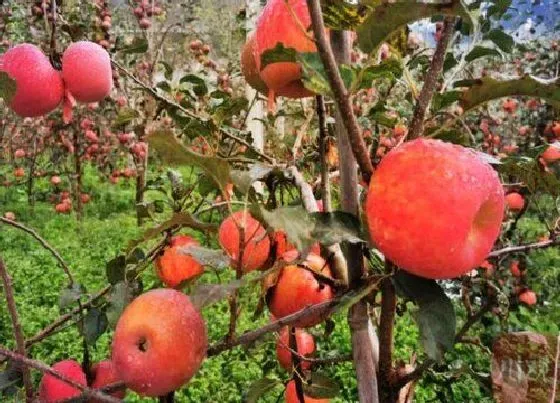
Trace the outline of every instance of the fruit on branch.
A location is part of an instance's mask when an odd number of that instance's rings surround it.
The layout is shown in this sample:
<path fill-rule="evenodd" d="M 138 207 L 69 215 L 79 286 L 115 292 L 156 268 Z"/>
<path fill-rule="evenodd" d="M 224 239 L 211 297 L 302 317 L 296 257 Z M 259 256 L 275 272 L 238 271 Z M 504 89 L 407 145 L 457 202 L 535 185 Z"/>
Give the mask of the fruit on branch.
<path fill-rule="evenodd" d="M 515 112 L 517 108 L 517 102 L 514 100 L 510 98 L 507 99 L 502 102 L 502 107 L 504 111 L 511 114 Z"/>
<path fill-rule="evenodd" d="M 254 34 L 251 34 L 248 38 L 241 52 L 241 71 L 247 83 L 256 90 L 264 94 L 268 94 L 268 88 L 266 84 L 260 76 L 256 61 L 255 48 L 256 43 Z"/>
<path fill-rule="evenodd" d="M 116 371 L 130 389 L 144 396 L 156 397 L 165 395 L 187 383 L 198 370 L 206 354 L 208 342 L 205 323 L 202 317 L 185 294 L 172 289 L 154 289 L 138 297 L 126 307 L 117 324 L 112 345 L 112 360 Z"/>
<path fill-rule="evenodd" d="M 56 175 L 51 177 L 50 181 L 52 185 L 56 186 L 60 185 L 62 181 L 60 177 Z"/>
<path fill-rule="evenodd" d="M 375 244 L 386 257 L 408 272 L 423 277 L 437 279 L 457 277 L 480 265 L 490 251 L 500 232 L 504 208 L 504 192 L 497 173 L 472 150 L 437 140 L 417 139 L 393 149 L 381 162 L 370 183 L 365 208 L 370 234 Z"/>
<path fill-rule="evenodd" d="M 285 403 L 301 403 L 297 395 L 296 385 L 294 380 L 292 380 L 286 385 L 285 396 Z M 329 403 L 329 399 L 317 399 L 309 397 L 304 395 L 304 403 Z"/>
<path fill-rule="evenodd" d="M 527 305 L 535 305 L 537 301 L 537 298 L 536 293 L 530 290 L 526 290 L 521 293 L 520 293 L 518 297 L 519 301 Z"/>
<path fill-rule="evenodd" d="M 110 93 L 112 85 L 112 78 L 111 63 L 109 55 L 105 49 L 96 43 L 87 41 L 79 41 L 71 44 L 65 51 L 62 57 L 62 74 L 66 88 L 77 101 L 86 103 L 102 101 Z"/>
<path fill-rule="evenodd" d="M 55 206 L 55 211 L 58 213 L 64 214 L 68 214 L 70 213 L 72 209 L 72 205 L 70 199 L 64 199 L 63 201 Z"/>
<path fill-rule="evenodd" d="M 18 115 L 24 117 L 34 117 L 43 115 L 52 111 L 61 103 L 64 93 L 64 87 L 60 72 L 54 69 L 46 55 L 37 47 L 31 44 L 21 44 L 12 48 L 0 57 L 0 69 L 16 82 L 16 91 L 8 106 Z"/>
<path fill-rule="evenodd" d="M 91 198 L 89 194 L 85 193 L 81 193 L 80 196 L 80 200 L 82 204 L 88 204 L 91 200 Z"/>
<path fill-rule="evenodd" d="M 547 163 L 553 163 L 559 160 L 560 160 L 560 144 L 556 143 L 556 145 L 549 145 L 541 157 Z"/>
<path fill-rule="evenodd" d="M 314 41 L 307 35 L 312 35 L 306 31 L 312 25 L 306 0 L 270 0 L 266 5 L 256 23 L 255 42 L 255 57 L 256 65 L 262 79 L 269 89 L 269 101 L 273 101 L 276 94 L 292 98 L 301 98 L 315 95 L 305 88 L 301 80 L 302 76 L 301 66 L 295 62 L 275 62 L 262 67 L 261 56 L 268 50 L 273 50 L 279 42 L 286 48 L 291 48 L 298 52 L 317 52 Z"/>
<path fill-rule="evenodd" d="M 101 389 L 108 386 L 123 381 L 116 372 L 113 364 L 111 360 L 104 360 L 93 365 L 91 369 L 91 373 L 93 380 L 90 386 L 94 389 Z M 120 399 L 124 399 L 127 390 L 123 389 L 111 393 L 110 395 L 116 398 Z M 90 399 L 88 403 L 100 403 L 99 399 Z"/>
<path fill-rule="evenodd" d="M 158 276 L 163 283 L 169 287 L 177 287 L 183 282 L 197 277 L 203 273 L 203 266 L 193 257 L 180 251 L 181 248 L 193 245 L 197 246 L 198 242 L 191 237 L 186 235 L 179 235 L 172 238 L 170 246 L 166 248 L 163 254 L 157 258 L 155 262 Z"/>
<path fill-rule="evenodd" d="M 290 331 L 289 327 L 285 327 L 280 330 L 276 345 L 277 358 L 280 364 L 285 370 L 290 371 L 292 370 L 292 352 L 290 348 Z M 313 336 L 309 333 L 302 329 L 296 329 L 296 335 L 297 351 L 300 356 L 308 357 L 315 352 L 315 344 Z M 303 370 L 308 370 L 312 367 L 312 362 L 301 360 L 301 366 Z"/>
<path fill-rule="evenodd" d="M 48 374 L 45 374 L 42 379 L 39 388 L 39 401 L 42 403 L 52 403 L 80 396 L 82 391 Z M 87 384 L 86 376 L 79 363 L 73 360 L 65 360 L 57 363 L 52 366 L 52 369 L 56 371 L 79 384 L 86 386 Z"/>
<path fill-rule="evenodd" d="M 15 221 L 16 220 L 16 216 L 15 213 L 11 212 L 8 212 L 4 213 L 4 218 L 8 219 L 9 220 Z"/>
<path fill-rule="evenodd" d="M 243 246 L 243 255 L 241 259 L 241 270 L 245 273 L 262 268 L 268 258 L 270 250 L 270 240 L 264 227 L 246 211 L 240 211 L 234 213 L 223 221 L 220 226 L 218 236 L 220 245 L 232 261 L 232 267 L 236 268 L 239 266 L 239 262 L 241 251 L 240 246 Z M 243 239 L 241 239 L 240 228 L 244 228 L 244 234 Z"/>
<path fill-rule="evenodd" d="M 521 277 L 522 275 L 522 273 L 519 266 L 519 261 L 517 260 L 513 260 L 510 265 L 510 271 L 513 277 Z"/>
<path fill-rule="evenodd" d="M 525 201 L 522 195 L 516 192 L 512 192 L 508 194 L 505 197 L 506 204 L 509 210 L 513 212 L 517 212 L 522 211 L 525 205 Z"/>
<path fill-rule="evenodd" d="M 331 271 L 324 259 L 317 255 L 309 254 L 302 265 L 290 265 L 283 268 L 279 275 L 276 285 L 270 289 L 267 301 L 270 312 L 277 318 L 281 318 L 301 310 L 311 305 L 317 304 L 331 300 L 334 296 L 334 291 L 331 286 L 314 274 L 314 272 L 327 277 L 331 277 Z M 293 326 L 303 328 L 314 326 L 326 319 L 324 315 L 312 314 L 299 319 Z"/>
<path fill-rule="evenodd" d="M 14 171 L 14 175 L 16 178 L 20 178 L 25 176 L 25 171 L 23 167 L 17 167 Z"/>
<path fill-rule="evenodd" d="M 24 150 L 22 149 L 17 149 L 14 153 L 14 158 L 18 159 L 20 158 L 24 158 L 26 154 Z"/>

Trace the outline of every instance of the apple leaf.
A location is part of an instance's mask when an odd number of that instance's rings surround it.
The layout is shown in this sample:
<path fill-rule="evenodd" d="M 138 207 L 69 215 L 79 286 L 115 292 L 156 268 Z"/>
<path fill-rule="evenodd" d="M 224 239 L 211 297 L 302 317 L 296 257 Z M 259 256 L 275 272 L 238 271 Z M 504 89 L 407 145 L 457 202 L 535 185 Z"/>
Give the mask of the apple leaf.
<path fill-rule="evenodd" d="M 124 255 L 120 255 L 107 262 L 106 267 L 106 276 L 110 284 L 113 285 L 125 280 L 126 264 L 126 258 Z"/>
<path fill-rule="evenodd" d="M 454 15 L 461 16 L 468 20 L 470 19 L 468 12 L 463 7 L 461 1 L 455 0 L 450 3 L 433 3 L 421 2 L 413 0 L 400 0 L 395 2 L 384 2 L 375 6 L 375 7 L 368 15 L 364 21 L 357 29 L 359 47 L 366 53 L 373 52 L 381 43 L 386 38 L 394 31 L 408 24 L 420 19 L 430 17 L 434 15 Z"/>
<path fill-rule="evenodd" d="M 282 383 L 278 379 L 263 378 L 254 382 L 250 385 L 248 390 L 244 394 L 243 403 L 256 403 L 259 399 L 261 397 Z"/>
<path fill-rule="evenodd" d="M 415 276 L 401 270 L 393 277 L 398 294 L 410 299 L 417 304 L 419 308 L 415 315 L 415 319 L 419 327 L 420 333 L 420 340 L 423 346 L 425 352 L 430 359 L 438 362 L 442 360 L 444 352 L 452 348 L 454 344 L 456 325 L 456 317 L 453 305 L 442 289 L 435 281 Z"/>
<path fill-rule="evenodd" d="M 266 223 L 276 231 L 281 230 L 285 232 L 289 241 L 300 251 L 306 250 L 315 242 L 312 238 L 312 229 L 314 226 L 312 218 L 302 206 L 295 207 L 282 207 L 272 211 L 260 210 L 260 214 Z"/>
<path fill-rule="evenodd" d="M 230 258 L 221 250 L 210 249 L 195 245 L 189 245 L 182 247 L 178 248 L 178 253 L 183 254 L 190 255 L 201 264 L 205 266 L 212 267 L 218 269 L 224 269 L 230 267 Z"/>
<path fill-rule="evenodd" d="M 499 51 L 495 49 L 483 47 L 481 46 L 476 46 L 466 55 L 465 59 L 467 62 L 471 62 L 477 59 L 487 56 L 496 56 L 501 57 L 501 55 Z"/>
<path fill-rule="evenodd" d="M 73 283 L 72 285 L 64 288 L 61 292 L 59 298 L 59 305 L 60 309 L 64 309 L 70 306 L 81 298 L 81 296 L 87 292 L 84 286 L 77 283 Z"/>
<path fill-rule="evenodd" d="M 503 52 L 510 53 L 512 50 L 514 45 L 514 41 L 512 37 L 502 30 L 500 29 L 493 29 L 484 36 L 484 39 L 490 40 L 498 46 Z"/>
<path fill-rule="evenodd" d="M 18 389 L 23 383 L 23 379 L 21 369 L 11 360 L 9 360 L 4 369 L 0 373 L 0 395 L 5 397 L 17 394 Z"/>
<path fill-rule="evenodd" d="M 548 83 L 542 82 L 527 75 L 521 78 L 513 80 L 499 81 L 489 77 L 473 80 L 455 82 L 453 87 L 467 87 L 461 94 L 458 100 L 465 112 L 491 100 L 511 96 L 530 96 L 542 98 L 557 108 L 560 108 L 560 80 Z"/>
<path fill-rule="evenodd" d="M 109 325 L 113 328 L 115 327 L 118 320 L 125 308 L 132 300 L 134 296 L 133 289 L 122 281 L 112 286 L 111 290 L 108 297 L 108 306 L 106 310 L 106 314 L 107 320 Z"/>
<path fill-rule="evenodd" d="M 332 379 L 318 372 L 314 372 L 307 381 L 303 381 L 303 386 L 305 395 L 315 399 L 329 399 L 337 397 L 340 391 L 340 387 L 338 383 Z"/>
<path fill-rule="evenodd" d="M 501 160 L 501 164 L 496 167 L 501 174 L 513 176 L 525 184 L 530 192 L 533 193 L 540 191 L 556 196 L 560 195 L 560 179 L 552 173 L 544 171 L 539 161 L 533 158 L 529 158 L 524 156 L 510 156 Z"/>
<path fill-rule="evenodd" d="M 226 160 L 218 157 L 208 157 L 193 152 L 188 149 L 174 136 L 172 131 L 166 130 L 156 130 L 148 136 L 148 142 L 158 154 L 161 159 L 166 163 L 172 165 L 193 165 L 202 169 L 207 175 L 213 179 L 222 191 L 225 191 L 227 185 L 231 183 L 230 170 L 230 166 Z"/>
<path fill-rule="evenodd" d="M 352 214 L 340 211 L 326 213 L 320 212 L 311 214 L 311 218 L 313 219 L 315 224 L 311 234 L 312 238 L 318 240 L 323 245 L 328 246 L 339 243 L 344 241 L 354 243 L 364 242 L 361 237 L 360 230 L 361 225 L 359 220 Z"/>
<path fill-rule="evenodd" d="M 251 188 L 254 182 L 258 181 L 265 178 L 267 176 L 274 170 L 274 167 L 260 163 L 257 163 L 250 165 L 249 170 L 231 170 L 231 178 L 234 185 L 239 192 L 243 194 L 247 194 Z"/>
<path fill-rule="evenodd" d="M 493 386 L 493 394 L 496 401 L 501 402 L 525 401 L 530 402 L 556 402 L 558 398 L 556 390 L 557 370 L 560 363 L 558 353 L 560 347 L 559 342 L 560 340 L 557 335 L 544 335 L 531 332 L 520 332 L 500 335 L 495 341 L 492 348 L 492 367 L 491 374 Z"/>
<path fill-rule="evenodd" d="M 274 48 L 264 51 L 261 55 L 261 70 L 265 68 L 267 65 L 276 63 L 281 62 L 297 62 L 297 51 L 292 48 L 286 48 L 283 44 L 279 42 Z"/>
<path fill-rule="evenodd" d="M 112 123 L 112 128 L 120 128 L 127 125 L 140 116 L 140 113 L 136 109 L 130 108 L 121 108 L 118 113 L 116 117 Z"/>
<path fill-rule="evenodd" d="M 371 5 L 357 4 L 350 4 L 349 2 L 333 0 L 322 0 L 322 8 L 325 25 L 332 29 L 341 31 L 348 30 L 353 31 L 358 26 L 364 22 L 368 12 L 372 7 Z"/>
<path fill-rule="evenodd" d="M 78 322 L 78 327 L 87 344 L 92 345 L 96 342 L 99 337 L 107 330 L 108 326 L 108 322 L 107 315 L 103 312 L 97 308 L 89 309 L 83 320 Z"/>
<path fill-rule="evenodd" d="M 191 302 L 200 310 L 224 299 L 232 295 L 237 290 L 247 284 L 245 279 L 239 279 L 226 284 L 201 284 L 196 286 L 196 287 L 189 295 Z"/>
<path fill-rule="evenodd" d="M 302 80 L 306 88 L 318 94 L 327 95 L 332 95 L 332 93 L 327 75 L 319 53 L 297 53 L 297 60 L 302 68 Z M 346 88 L 350 88 L 356 79 L 356 72 L 349 66 L 344 64 L 339 66 L 340 73 Z"/>
<path fill-rule="evenodd" d="M 5 103 L 9 104 L 15 94 L 17 87 L 16 81 L 9 77 L 7 73 L 0 71 L 0 98 L 4 99 Z"/>
<path fill-rule="evenodd" d="M 148 41 L 143 37 L 137 37 L 133 39 L 133 40 L 129 45 L 122 48 L 119 50 L 124 54 L 132 54 L 143 53 L 147 52 L 148 48 Z"/>

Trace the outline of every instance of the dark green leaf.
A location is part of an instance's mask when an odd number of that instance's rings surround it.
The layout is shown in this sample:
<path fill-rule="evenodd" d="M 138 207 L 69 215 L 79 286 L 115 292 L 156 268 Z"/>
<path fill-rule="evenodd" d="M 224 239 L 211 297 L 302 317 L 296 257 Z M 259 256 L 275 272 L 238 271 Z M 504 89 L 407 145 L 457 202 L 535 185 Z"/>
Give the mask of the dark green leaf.
<path fill-rule="evenodd" d="M 59 306 L 61 309 L 65 309 L 77 301 L 87 290 L 81 285 L 77 283 L 73 283 L 72 285 L 63 289 L 59 297 Z"/>
<path fill-rule="evenodd" d="M 444 72 L 446 72 L 457 65 L 458 62 L 452 52 L 447 52 L 446 55 L 444 62 L 443 69 Z"/>
<path fill-rule="evenodd" d="M 141 37 L 135 37 L 131 44 L 120 49 L 122 53 L 126 54 L 130 54 L 145 53 L 148 49 L 148 42 L 145 38 Z"/>
<path fill-rule="evenodd" d="M 106 263 L 106 276 L 110 284 L 114 285 L 124 280 L 125 279 L 126 265 L 126 258 L 124 255 L 120 255 Z"/>
<path fill-rule="evenodd" d="M 190 246 L 182 247 L 178 248 L 178 252 L 181 253 L 192 256 L 196 260 L 202 265 L 212 267 L 218 269 L 224 269 L 230 266 L 230 258 L 220 249 L 210 249 L 195 245 L 188 245 Z"/>
<path fill-rule="evenodd" d="M 345 241 L 353 243 L 364 242 L 361 238 L 360 231 L 361 226 L 360 222 L 354 215 L 340 211 L 328 213 L 312 213 L 311 216 L 315 224 L 311 233 L 312 238 L 319 242 L 323 245 L 328 246 Z"/>
<path fill-rule="evenodd" d="M 278 380 L 267 378 L 263 378 L 253 382 L 249 387 L 249 388 L 244 395 L 243 403 L 256 403 L 259 399 L 261 397 L 273 389 L 282 383 Z"/>
<path fill-rule="evenodd" d="M 328 399 L 337 397 L 340 391 L 340 387 L 338 383 L 334 380 L 320 373 L 315 372 L 311 374 L 311 379 L 306 382 L 303 382 L 304 392 L 306 396 L 317 399 Z"/>
<path fill-rule="evenodd" d="M 157 89 L 158 88 L 159 88 L 165 92 L 171 92 L 172 90 L 171 86 L 170 85 L 167 81 L 161 81 L 156 84 Z"/>
<path fill-rule="evenodd" d="M 83 319 L 83 323 L 80 327 L 80 321 L 79 324 L 80 331 L 85 340 L 87 344 L 92 345 L 96 342 L 99 337 L 107 330 L 108 326 L 108 322 L 107 315 L 103 312 L 96 308 L 91 308 L 93 309 L 89 309 L 87 313 Z"/>
<path fill-rule="evenodd" d="M 234 170 L 231 173 L 231 178 L 235 187 L 237 188 L 240 193 L 244 194 L 248 193 L 253 183 L 260 180 L 265 178 L 274 168 L 270 166 L 259 163 L 255 163 L 250 166 L 248 171 Z"/>
<path fill-rule="evenodd" d="M 118 113 L 117 117 L 115 119 L 112 123 L 113 128 L 118 128 L 127 124 L 131 123 L 132 121 L 140 116 L 139 112 L 135 109 L 129 108 L 121 108 Z"/>
<path fill-rule="evenodd" d="M 133 299 L 133 294 L 132 290 L 128 285 L 123 282 L 119 282 L 113 286 L 108 297 L 108 306 L 106 310 L 106 315 L 108 323 L 113 329 L 116 325 L 118 320 L 125 308 Z"/>
<path fill-rule="evenodd" d="M 167 79 L 165 80 L 171 81 L 173 77 L 173 67 L 168 63 L 164 61 L 160 61 L 159 63 L 163 66 L 165 71 L 164 76 Z"/>
<path fill-rule="evenodd" d="M 192 74 L 188 74 L 181 78 L 180 84 L 187 83 L 191 84 L 194 92 L 197 96 L 205 96 L 208 92 L 208 88 L 204 79 L 196 75 Z"/>
<path fill-rule="evenodd" d="M 349 2 L 332 0 L 322 0 L 322 10 L 325 23 L 329 28 L 342 31 L 345 30 L 349 30 L 354 31 L 356 27 L 363 22 L 371 6 L 360 4 L 359 5 L 349 4 Z"/>
<path fill-rule="evenodd" d="M 275 230 L 283 230 L 287 235 L 289 242 L 293 244 L 299 251 L 303 251 L 310 247 L 315 241 L 312 237 L 312 232 L 314 225 L 313 220 L 303 207 L 299 206 L 295 207 L 282 207 L 272 211 L 262 210 L 260 212 L 264 220 Z"/>
<path fill-rule="evenodd" d="M 470 62 L 482 57 L 489 56 L 496 56 L 501 57 L 501 54 L 495 49 L 487 48 L 480 46 L 475 46 L 471 52 L 465 57 L 466 62 Z"/>
<path fill-rule="evenodd" d="M 512 156 L 501 160 L 502 164 L 497 167 L 500 173 L 514 177 L 519 181 L 525 184 L 530 192 L 533 193 L 540 191 L 556 196 L 560 195 L 560 179 L 552 173 L 544 171 L 537 159 L 530 158 L 523 156 Z"/>
<path fill-rule="evenodd" d="M 189 294 L 189 297 L 192 302 L 199 310 L 218 302 L 232 295 L 237 290 L 246 284 L 246 280 L 241 279 L 239 280 L 235 280 L 226 284 L 203 284 L 197 285 L 195 289 Z"/>
<path fill-rule="evenodd" d="M 267 50 L 261 54 L 261 70 L 265 68 L 269 64 L 280 62 L 296 62 L 297 58 L 297 53 L 295 49 L 291 48 L 286 48 L 283 44 L 279 42 L 274 48 Z"/>
<path fill-rule="evenodd" d="M 513 38 L 502 30 L 498 29 L 494 29 L 487 33 L 483 38 L 491 41 L 497 45 L 503 52 L 510 53 L 513 48 L 514 42 Z"/>
<path fill-rule="evenodd" d="M 8 105 L 12 99 L 15 94 L 17 87 L 16 81 L 10 78 L 8 74 L 0 70 L 0 98 L 4 99 L 4 100 Z"/>
<path fill-rule="evenodd" d="M 449 91 L 442 93 L 436 93 L 433 98 L 431 107 L 433 111 L 438 111 L 443 109 L 449 106 L 455 102 L 460 99 L 462 92 L 460 91 Z"/>

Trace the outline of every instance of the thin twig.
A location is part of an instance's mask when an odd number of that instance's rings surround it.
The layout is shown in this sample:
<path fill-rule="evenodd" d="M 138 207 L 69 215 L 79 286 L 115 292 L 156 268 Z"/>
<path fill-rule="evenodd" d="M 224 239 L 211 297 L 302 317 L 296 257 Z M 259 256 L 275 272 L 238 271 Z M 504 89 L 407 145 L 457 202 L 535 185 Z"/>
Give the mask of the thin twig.
<path fill-rule="evenodd" d="M 23 331 L 20 323 L 14 296 L 12 281 L 9 275 L 2 259 L 0 257 L 0 275 L 2 278 L 8 309 L 11 318 L 14 336 L 16 343 L 17 352 L 24 357 L 26 356 L 26 351 Z M 31 378 L 29 369 L 23 365 L 22 370 L 22 374 L 26 397 L 26 402 L 31 402 L 33 399 L 33 384 Z"/>
<path fill-rule="evenodd" d="M 23 225 L 15 221 L 2 217 L 0 217 L 0 222 L 21 230 L 29 234 L 39 242 L 44 248 L 48 250 L 59 263 L 69 280 L 70 286 L 74 285 L 74 280 L 69 267 L 57 251 L 44 239 L 34 230 Z"/>
<path fill-rule="evenodd" d="M 500 249 L 492 251 L 487 257 L 492 258 L 500 257 L 507 254 L 525 252 L 533 250 L 544 249 L 549 247 L 560 246 L 560 238 L 556 239 L 552 239 L 544 241 L 529 244 L 513 246 L 507 247 Z"/>
<path fill-rule="evenodd" d="M 368 183 L 374 169 L 368 154 L 367 148 L 362 136 L 358 122 L 352 108 L 351 95 L 346 88 L 333 53 L 331 46 L 326 34 L 325 25 L 323 19 L 321 5 L 319 0 L 307 0 L 307 3 L 311 18 L 314 36 L 320 56 L 324 66 L 338 107 L 355 157 L 361 170 L 364 181 Z"/>
<path fill-rule="evenodd" d="M 73 387 L 83 392 L 86 397 L 96 399 L 103 402 L 112 403 L 118 403 L 122 400 L 110 396 L 96 389 L 92 389 L 73 380 L 48 366 L 42 362 L 28 358 L 20 354 L 11 351 L 0 345 L 0 355 L 4 356 L 27 367 L 35 369 L 45 374 L 48 374 Z"/>
<path fill-rule="evenodd" d="M 455 25 L 455 16 L 449 16 L 444 18 L 442 34 L 437 44 L 435 52 L 431 62 L 430 68 L 426 74 L 426 78 L 417 102 L 408 134 L 408 139 L 412 140 L 422 135 L 424 128 L 424 123 L 427 111 L 436 89 L 436 85 L 443 68 L 446 50 L 454 31 Z"/>

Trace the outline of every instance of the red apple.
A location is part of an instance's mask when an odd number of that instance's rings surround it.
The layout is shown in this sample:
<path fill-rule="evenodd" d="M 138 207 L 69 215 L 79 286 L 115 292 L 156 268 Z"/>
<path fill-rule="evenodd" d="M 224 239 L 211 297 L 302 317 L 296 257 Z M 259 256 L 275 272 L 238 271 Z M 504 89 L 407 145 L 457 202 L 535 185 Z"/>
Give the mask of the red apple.
<path fill-rule="evenodd" d="M 535 305 L 537 301 L 537 297 L 535 293 L 531 290 L 527 290 L 523 292 L 518 296 L 519 301 L 528 305 Z"/>
<path fill-rule="evenodd" d="M 267 260 L 270 252 L 270 241 L 265 229 L 262 225 L 247 212 L 240 211 L 233 214 L 224 220 L 220 226 L 218 235 L 220 244 L 222 248 L 232 260 L 232 266 L 237 267 L 239 261 L 240 249 L 240 232 L 238 226 L 244 227 L 244 250 L 241 263 L 241 269 L 246 273 L 261 268 Z"/>
<path fill-rule="evenodd" d="M 277 283 L 270 291 L 270 297 L 268 300 L 268 306 L 271 313 L 277 318 L 281 318 L 301 310 L 308 306 L 318 304 L 329 300 L 334 297 L 334 292 L 331 286 L 319 281 L 312 272 L 312 270 L 325 276 L 331 276 L 330 269 L 325 261 L 320 256 L 309 254 L 303 264 L 308 268 L 304 268 L 297 265 L 290 265 L 283 268 L 279 275 Z M 294 323 L 294 326 L 304 328 L 313 326 L 325 320 L 325 317 L 321 315 L 311 315 L 303 318 Z"/>
<path fill-rule="evenodd" d="M 51 184 L 55 186 L 60 185 L 62 181 L 60 177 L 55 175 L 56 176 L 52 176 L 50 180 Z"/>
<path fill-rule="evenodd" d="M 525 201 L 522 195 L 516 192 L 511 192 L 505 196 L 505 201 L 507 206 L 509 210 L 513 212 L 517 212 L 521 211 L 524 207 L 525 205 Z"/>
<path fill-rule="evenodd" d="M 289 338 L 289 328 L 287 327 L 280 330 L 276 345 L 277 358 L 280 364 L 285 370 L 290 371 L 292 370 L 292 359 Z M 297 351 L 301 356 L 308 357 L 315 351 L 315 344 L 313 336 L 302 329 L 296 329 L 296 335 Z M 301 366 L 303 370 L 310 370 L 312 362 L 308 361 L 301 361 Z"/>
<path fill-rule="evenodd" d="M 39 401 L 42 403 L 53 403 L 79 396 L 81 395 L 81 391 L 58 379 L 49 374 L 45 374 L 42 379 L 39 388 Z M 73 360 L 66 360 L 56 363 L 51 368 L 77 383 L 85 386 L 87 385 L 86 376 L 79 363 Z"/>
<path fill-rule="evenodd" d="M 186 235 L 178 235 L 173 238 L 169 247 L 165 249 L 164 254 L 157 258 L 155 262 L 158 276 L 165 285 L 169 287 L 177 287 L 183 282 L 197 277 L 203 273 L 204 268 L 196 259 L 189 255 L 183 254 L 179 248 L 191 245 L 198 245 L 198 242 L 191 237 Z"/>
<path fill-rule="evenodd" d="M 556 144 L 548 146 L 548 147 L 542 155 L 543 160 L 547 163 L 553 163 L 559 160 L 560 160 L 560 144 L 556 142 Z"/>
<path fill-rule="evenodd" d="M 130 389 L 142 395 L 152 397 L 163 396 L 179 388 L 190 380 L 198 370 L 205 357 L 208 343 L 205 323 L 202 317 L 185 294 L 172 289 L 154 289 L 138 297 L 126 307 L 117 324 L 113 339 L 112 350 L 112 360 L 116 371 Z"/>
<path fill-rule="evenodd" d="M 96 389 L 101 389 L 112 384 L 123 381 L 117 374 L 114 367 L 113 363 L 109 360 L 105 360 L 100 362 L 93 365 L 91 369 L 91 373 L 93 380 L 91 384 L 91 388 Z M 127 391 L 123 389 L 115 392 L 111 393 L 111 397 L 112 396 L 119 399 L 124 399 Z M 100 403 L 99 399 L 90 399 L 88 403 Z"/>
<path fill-rule="evenodd" d="M 403 269 L 422 277 L 437 279 L 458 277 L 479 266 L 488 254 L 499 234 L 504 210 L 504 194 L 497 173 L 472 150 L 437 140 L 417 139 L 393 149 L 381 162 L 371 181 L 365 208 L 370 234 L 374 242 L 381 252 Z"/>
<path fill-rule="evenodd" d="M 301 403 L 297 395 L 295 380 L 291 380 L 286 386 L 285 395 L 285 403 Z M 329 399 L 317 399 L 309 397 L 304 395 L 304 403 L 329 403 Z"/>
<path fill-rule="evenodd" d="M 517 260 L 513 260 L 510 265 L 510 271 L 513 277 L 521 277 L 522 274 L 520 269 L 519 266 L 519 261 Z"/>

